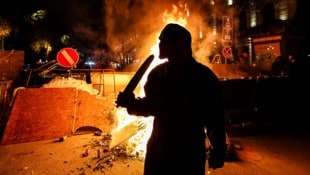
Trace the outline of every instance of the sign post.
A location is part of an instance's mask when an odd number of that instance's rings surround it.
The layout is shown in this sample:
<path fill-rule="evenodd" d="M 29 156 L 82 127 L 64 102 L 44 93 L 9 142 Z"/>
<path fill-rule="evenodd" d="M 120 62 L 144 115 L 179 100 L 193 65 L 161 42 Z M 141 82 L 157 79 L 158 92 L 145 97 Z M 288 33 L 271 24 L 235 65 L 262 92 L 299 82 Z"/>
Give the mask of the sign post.
<path fill-rule="evenodd" d="M 232 46 L 233 42 L 233 19 L 232 17 L 224 16 L 223 15 L 222 30 L 222 45 L 225 46 L 225 45 Z"/>
<path fill-rule="evenodd" d="M 223 16 L 222 29 L 222 46 L 223 46 L 222 50 L 222 54 L 225 58 L 225 64 L 227 63 L 227 59 L 230 57 L 232 57 L 232 53 L 233 39 L 233 18 L 228 16 Z"/>
<path fill-rule="evenodd" d="M 222 55 L 224 56 L 225 60 L 225 65 L 227 63 L 227 59 L 232 56 L 232 48 L 229 46 L 224 46 L 222 49 Z"/>

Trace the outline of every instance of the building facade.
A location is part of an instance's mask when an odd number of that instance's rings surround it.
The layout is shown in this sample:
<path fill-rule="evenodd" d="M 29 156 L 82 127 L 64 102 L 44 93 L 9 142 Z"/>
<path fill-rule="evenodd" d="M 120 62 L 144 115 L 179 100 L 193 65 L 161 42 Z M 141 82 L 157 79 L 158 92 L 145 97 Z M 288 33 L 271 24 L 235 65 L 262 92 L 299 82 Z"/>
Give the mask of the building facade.
<path fill-rule="evenodd" d="M 307 42 L 309 39 L 309 27 L 310 20 L 306 18 L 310 9 L 309 3 L 310 1 L 300 0 L 210 0 L 204 9 L 206 18 L 211 29 L 222 35 L 222 41 L 217 41 L 221 43 L 217 48 L 214 48 L 214 52 L 223 54 L 223 48 L 227 47 L 231 47 L 233 60 L 238 61 L 239 57 L 245 53 L 248 55 L 248 64 L 251 65 L 261 66 L 261 69 L 270 69 L 271 64 L 279 57 L 288 57 L 289 55 L 304 56 L 309 55 L 309 50 L 310 46 Z M 232 19 L 233 23 L 231 30 L 227 27 L 226 18 Z"/>

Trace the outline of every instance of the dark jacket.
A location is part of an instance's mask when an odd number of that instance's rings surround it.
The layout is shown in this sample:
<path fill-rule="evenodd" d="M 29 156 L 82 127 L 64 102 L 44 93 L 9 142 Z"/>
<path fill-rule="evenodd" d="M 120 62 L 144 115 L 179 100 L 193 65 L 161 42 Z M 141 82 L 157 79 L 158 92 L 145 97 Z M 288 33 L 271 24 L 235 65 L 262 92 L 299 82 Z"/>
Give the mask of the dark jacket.
<path fill-rule="evenodd" d="M 207 67 L 197 62 L 192 57 L 183 71 L 174 72 L 169 69 L 169 63 L 164 63 L 154 68 L 149 75 L 145 87 L 145 97 L 138 99 L 130 105 L 127 109 L 130 114 L 146 116 L 154 116 L 153 130 L 147 146 L 144 175 L 205 175 L 205 170 L 206 152 L 205 139 L 206 135 L 205 128 L 207 128 L 207 133 L 212 145 L 221 155 L 220 159 L 224 158 L 223 152 L 225 145 L 224 116 L 224 111 L 222 101 L 221 90 L 218 79 L 214 73 Z"/>

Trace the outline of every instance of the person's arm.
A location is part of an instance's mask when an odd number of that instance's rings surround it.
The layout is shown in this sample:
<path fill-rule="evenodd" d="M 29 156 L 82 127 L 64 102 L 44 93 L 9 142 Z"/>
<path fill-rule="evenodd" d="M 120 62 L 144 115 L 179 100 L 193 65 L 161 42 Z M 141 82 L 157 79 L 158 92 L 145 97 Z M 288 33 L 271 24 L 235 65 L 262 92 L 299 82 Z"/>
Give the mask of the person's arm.
<path fill-rule="evenodd" d="M 152 115 L 151 104 L 147 98 L 146 97 L 142 98 L 135 98 L 135 97 L 134 93 L 126 93 L 120 92 L 117 98 L 116 102 L 117 106 L 119 106 L 127 108 L 127 112 L 131 115 L 147 116 Z"/>
<path fill-rule="evenodd" d="M 220 125 L 218 126 L 216 126 L 208 127 L 207 131 L 207 135 L 210 141 L 211 146 L 208 159 L 209 167 L 213 169 L 220 168 L 224 166 L 224 163 L 226 156 L 227 147 L 226 142 L 226 133 L 224 128 Z"/>
<path fill-rule="evenodd" d="M 211 146 L 210 153 L 208 161 L 209 165 L 210 168 L 214 169 L 223 167 L 226 156 L 227 149 L 226 140 L 225 120 L 224 117 L 224 108 L 222 96 L 221 89 L 219 82 L 214 82 L 214 84 L 209 87 L 211 91 L 210 90 L 209 98 L 208 102 L 210 107 L 208 111 L 208 119 L 206 122 L 207 132 L 207 136 L 209 139 Z"/>

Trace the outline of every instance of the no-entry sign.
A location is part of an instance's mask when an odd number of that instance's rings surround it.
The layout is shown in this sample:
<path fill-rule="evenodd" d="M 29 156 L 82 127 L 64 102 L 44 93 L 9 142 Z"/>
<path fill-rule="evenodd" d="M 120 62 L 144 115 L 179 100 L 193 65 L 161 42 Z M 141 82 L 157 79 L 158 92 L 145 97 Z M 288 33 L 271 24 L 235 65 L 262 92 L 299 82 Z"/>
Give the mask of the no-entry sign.
<path fill-rule="evenodd" d="M 222 55 L 225 56 L 223 57 L 227 59 L 228 58 L 232 56 L 232 48 L 229 46 L 224 46 L 222 49 Z"/>
<path fill-rule="evenodd" d="M 78 53 L 75 49 L 71 48 L 64 48 L 60 50 L 57 54 L 57 61 L 60 66 L 66 67 L 66 68 L 75 66 L 78 62 L 79 61 L 79 57 Z"/>

